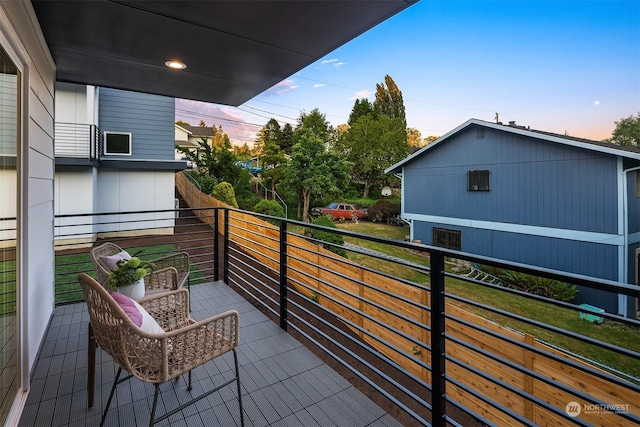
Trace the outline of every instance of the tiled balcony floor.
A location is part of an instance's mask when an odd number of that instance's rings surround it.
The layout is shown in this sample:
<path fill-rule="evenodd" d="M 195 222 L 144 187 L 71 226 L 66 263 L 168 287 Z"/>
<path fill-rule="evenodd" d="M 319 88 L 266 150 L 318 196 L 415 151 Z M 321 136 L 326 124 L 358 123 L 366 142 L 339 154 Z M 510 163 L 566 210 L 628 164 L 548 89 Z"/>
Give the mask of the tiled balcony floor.
<path fill-rule="evenodd" d="M 400 426 L 398 422 L 382 410 L 306 348 L 221 281 L 191 287 L 192 318 L 200 319 L 232 308 L 240 312 L 240 343 L 238 351 L 246 426 L 302 426 L 309 427 L 348 426 Z M 87 408 L 87 332 L 88 318 L 85 303 L 56 307 L 19 426 L 98 426 L 117 368 L 108 355 L 99 349 L 96 356 L 95 402 L 93 408 Z M 234 383 L 163 421 L 157 425 L 185 426 L 240 426 L 239 412 Z M 105 425 L 110 426 L 148 425 L 153 394 L 153 385 L 132 379 L 118 386 Z M 233 355 L 229 353 L 193 371 L 193 393 L 198 392 L 232 375 Z M 185 380 L 162 384 L 157 416 L 190 399 Z"/>

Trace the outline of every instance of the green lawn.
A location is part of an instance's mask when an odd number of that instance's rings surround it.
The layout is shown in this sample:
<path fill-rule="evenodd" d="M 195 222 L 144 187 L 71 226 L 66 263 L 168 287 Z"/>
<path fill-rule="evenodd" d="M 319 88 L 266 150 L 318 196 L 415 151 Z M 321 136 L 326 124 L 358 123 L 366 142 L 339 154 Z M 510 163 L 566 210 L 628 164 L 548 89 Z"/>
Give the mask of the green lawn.
<path fill-rule="evenodd" d="M 640 329 L 627 326 L 617 322 L 607 320 L 599 325 L 593 324 L 579 318 L 578 312 L 481 286 L 451 278 L 446 279 L 446 289 L 448 293 L 464 297 L 488 306 L 494 307 L 608 343 L 636 351 L 640 351 Z M 502 325 L 524 333 L 531 334 L 540 340 L 626 373 L 640 379 L 640 363 L 625 356 L 621 356 L 593 345 L 588 344 L 539 328 L 501 316 L 470 306 L 465 306 L 472 312 Z M 412 269 L 363 255 L 350 253 L 349 259 L 356 262 L 414 282 L 428 285 L 429 279 L 427 275 L 419 273 Z M 339 228 L 360 233 L 399 240 L 403 240 L 409 228 L 366 222 L 355 223 L 349 222 L 336 222 Z M 379 251 L 417 263 L 429 265 L 429 260 L 423 255 L 404 249 L 353 238 L 346 236 L 345 241 Z M 455 305 L 465 305 L 449 300 Z"/>

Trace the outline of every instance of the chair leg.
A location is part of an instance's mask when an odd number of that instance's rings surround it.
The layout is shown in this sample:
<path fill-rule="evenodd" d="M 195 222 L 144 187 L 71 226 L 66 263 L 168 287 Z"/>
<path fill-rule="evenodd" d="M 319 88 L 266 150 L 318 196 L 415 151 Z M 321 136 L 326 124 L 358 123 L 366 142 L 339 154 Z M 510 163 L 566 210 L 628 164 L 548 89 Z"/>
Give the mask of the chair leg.
<path fill-rule="evenodd" d="M 233 348 L 234 363 L 235 367 L 236 375 L 237 388 L 239 404 L 241 424 L 241 427 L 244 427 L 244 418 L 242 401 L 241 388 L 239 372 L 238 364 L 238 360 L 237 353 L 235 348 Z"/>
<path fill-rule="evenodd" d="M 190 391 L 192 390 L 192 372 L 190 369 L 188 372 L 188 386 L 187 390 Z"/>
<path fill-rule="evenodd" d="M 97 346 L 91 325 L 89 322 L 88 327 L 88 346 L 87 353 L 88 351 L 87 360 L 88 369 L 87 380 L 87 404 L 89 408 L 92 408 L 94 403 L 95 379 L 95 366 L 96 346 Z"/>
<path fill-rule="evenodd" d="M 149 426 L 151 427 L 154 425 L 156 406 L 157 408 L 157 403 L 159 391 L 159 384 L 155 383 L 154 386 L 155 386 L 155 390 L 153 403 L 150 420 Z"/>
<path fill-rule="evenodd" d="M 100 425 L 100 427 L 104 426 L 103 425 L 113 397 L 116 387 L 117 387 L 120 375 L 121 375 L 122 369 L 123 368 L 119 367 L 112 388 L 105 408 L 102 417 Z"/>

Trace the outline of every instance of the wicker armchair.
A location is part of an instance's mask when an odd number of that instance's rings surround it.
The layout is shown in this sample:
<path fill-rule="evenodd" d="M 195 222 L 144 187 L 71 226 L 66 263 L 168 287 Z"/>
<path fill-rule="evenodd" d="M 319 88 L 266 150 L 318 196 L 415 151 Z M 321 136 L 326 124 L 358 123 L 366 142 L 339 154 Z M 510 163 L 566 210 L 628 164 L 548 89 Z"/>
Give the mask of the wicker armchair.
<path fill-rule="evenodd" d="M 244 425 L 244 420 L 236 348 L 239 336 L 239 317 L 236 311 L 228 311 L 201 321 L 195 321 L 189 317 L 189 302 L 188 291 L 184 289 L 161 293 L 146 298 L 140 303 L 163 329 L 165 333 L 148 333 L 137 326 L 105 288 L 88 275 L 80 273 L 78 280 L 82 288 L 87 304 L 90 322 L 95 339 L 101 348 L 108 353 L 119 366 L 116 377 L 101 420 L 101 427 L 104 422 L 117 384 L 132 377 L 155 384 L 155 394 L 151 411 L 150 426 L 180 411 L 195 402 L 236 381 L 237 386 L 241 424 Z M 236 376 L 160 417 L 155 418 L 159 386 L 188 372 L 188 390 L 191 390 L 191 370 L 229 351 L 233 352 Z M 125 379 L 119 380 L 123 369 L 129 374 Z"/>
<path fill-rule="evenodd" d="M 177 273 L 177 284 L 175 285 L 163 281 L 161 277 L 156 277 L 155 271 L 148 279 L 145 279 L 145 288 L 147 291 L 154 290 L 167 290 L 176 289 L 184 286 L 188 279 L 189 275 L 189 255 L 185 252 L 181 252 L 176 254 L 148 261 L 152 262 L 157 268 L 156 272 L 166 268 L 172 267 L 176 269 Z M 108 281 L 110 270 L 101 259 L 101 257 L 114 255 L 119 253 L 124 250 L 112 242 L 107 242 L 91 249 L 91 256 L 93 261 L 97 279 L 105 288 Z"/>

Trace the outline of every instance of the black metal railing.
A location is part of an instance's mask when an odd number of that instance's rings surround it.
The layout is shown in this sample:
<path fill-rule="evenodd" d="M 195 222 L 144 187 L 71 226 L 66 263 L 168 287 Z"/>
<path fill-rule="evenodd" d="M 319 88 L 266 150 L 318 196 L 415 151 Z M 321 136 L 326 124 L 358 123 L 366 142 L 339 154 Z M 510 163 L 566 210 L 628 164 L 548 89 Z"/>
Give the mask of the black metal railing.
<path fill-rule="evenodd" d="M 406 425 L 487 425 L 593 424 L 620 425 L 640 423 L 640 321 L 608 313 L 596 313 L 602 323 L 591 323 L 580 318 L 584 307 L 474 279 L 459 273 L 457 268 L 462 262 L 508 270 L 635 298 L 639 297 L 637 286 L 564 273 L 428 246 L 224 208 L 210 208 L 56 217 L 56 301 L 73 300 L 75 274 L 92 270 L 92 265 L 71 256 L 86 253 L 94 241 L 111 240 L 126 248 L 143 248 L 147 253 L 186 250 L 192 254 L 192 284 L 220 280 L 233 287 L 290 333 L 328 359 L 348 378 L 371 391 L 375 399 L 402 409 L 396 416 Z M 310 237 L 309 229 L 336 234 L 351 242 L 347 247 Z M 329 251 L 348 247 L 346 258 Z M 169 217 L 176 218 L 172 226 L 168 226 Z M 82 227 L 92 226 L 91 235 Z M 202 213 L 211 219 L 203 223 Z M 65 270 L 65 279 L 57 272 Z"/>

